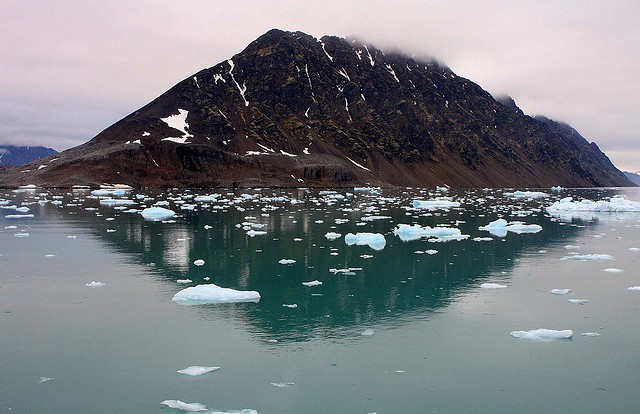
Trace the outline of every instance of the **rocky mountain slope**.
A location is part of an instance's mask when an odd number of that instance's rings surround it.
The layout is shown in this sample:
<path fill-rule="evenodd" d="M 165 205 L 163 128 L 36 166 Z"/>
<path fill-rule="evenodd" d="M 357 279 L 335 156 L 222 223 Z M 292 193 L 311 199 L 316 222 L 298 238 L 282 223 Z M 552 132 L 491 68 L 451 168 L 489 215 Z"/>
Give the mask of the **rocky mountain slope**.
<path fill-rule="evenodd" d="M 514 104 L 499 102 L 480 87 L 435 61 L 421 61 L 400 54 L 386 53 L 356 41 L 327 36 L 319 40 L 303 33 L 271 30 L 247 46 L 245 50 L 230 59 L 187 78 L 145 106 L 111 126 L 86 143 L 58 154 L 56 160 L 19 169 L 5 169 L 0 172 L 0 185 L 9 186 L 25 184 L 68 186 L 79 184 L 124 183 L 136 186 L 324 186 L 381 185 L 426 186 L 446 184 L 459 187 L 509 186 L 621 186 L 632 185 L 596 146 L 565 125 L 524 115 Z"/>
<path fill-rule="evenodd" d="M 624 175 L 631 181 L 638 186 L 640 186 L 640 176 L 639 172 L 631 172 L 623 171 Z"/>
<path fill-rule="evenodd" d="M 27 163 L 49 155 L 58 153 L 57 151 L 50 148 L 39 146 L 0 146 L 0 166 L 4 166 L 19 165 Z"/>

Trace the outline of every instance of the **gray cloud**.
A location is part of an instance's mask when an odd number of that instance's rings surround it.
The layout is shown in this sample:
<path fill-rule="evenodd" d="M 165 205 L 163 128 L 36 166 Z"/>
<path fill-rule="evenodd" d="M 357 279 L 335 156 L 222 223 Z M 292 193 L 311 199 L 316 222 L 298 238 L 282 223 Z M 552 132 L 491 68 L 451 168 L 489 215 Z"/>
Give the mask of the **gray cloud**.
<path fill-rule="evenodd" d="M 185 2 L 147 0 L 110 2 L 5 0 L 0 23 L 0 95 L 0 143 L 51 146 L 60 150 L 85 142 L 107 126 L 155 98 L 180 80 L 233 55 L 270 28 L 300 30 L 319 37 L 325 34 L 356 36 L 380 47 L 398 49 L 409 54 L 435 56 L 459 74 L 476 82 L 493 94 L 510 94 L 527 114 L 540 114 L 569 123 L 590 141 L 595 141 L 621 169 L 640 170 L 640 98 L 640 56 L 637 52 L 639 5 L 634 1 L 454 1 L 368 1 L 355 4 L 334 0 L 298 2 L 290 0 L 221 2 L 204 0 Z"/>

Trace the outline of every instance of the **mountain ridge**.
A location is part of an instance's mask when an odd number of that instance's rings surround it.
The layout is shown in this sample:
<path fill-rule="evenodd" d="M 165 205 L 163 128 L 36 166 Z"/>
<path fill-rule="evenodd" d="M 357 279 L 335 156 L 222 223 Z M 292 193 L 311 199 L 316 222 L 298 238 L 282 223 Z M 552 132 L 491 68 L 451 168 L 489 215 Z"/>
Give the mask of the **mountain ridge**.
<path fill-rule="evenodd" d="M 318 39 L 300 32 L 286 32 L 274 29 L 259 37 L 234 57 L 187 77 L 151 102 L 109 127 L 88 142 L 61 153 L 55 163 L 24 173 L 9 169 L 0 170 L 0 185 L 40 184 L 58 186 L 120 182 L 136 186 L 348 186 L 361 184 L 427 186 L 444 183 L 461 187 L 508 186 L 617 186 L 632 185 L 598 148 L 571 128 L 547 119 L 535 119 L 497 100 L 475 83 L 461 77 L 435 60 L 417 60 L 398 53 L 385 53 L 374 47 L 330 35 Z"/>

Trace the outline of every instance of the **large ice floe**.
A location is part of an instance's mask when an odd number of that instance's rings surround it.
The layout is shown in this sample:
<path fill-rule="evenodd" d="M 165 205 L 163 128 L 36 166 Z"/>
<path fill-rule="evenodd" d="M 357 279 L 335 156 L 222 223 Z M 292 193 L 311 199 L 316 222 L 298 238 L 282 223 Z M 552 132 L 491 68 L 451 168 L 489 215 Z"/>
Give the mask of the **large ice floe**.
<path fill-rule="evenodd" d="M 172 210 L 161 207 L 151 207 L 143 209 L 140 213 L 145 220 L 156 221 L 160 221 L 169 219 L 173 217 L 176 213 Z"/>
<path fill-rule="evenodd" d="M 455 201 L 450 197 L 437 197 L 433 199 L 423 200 L 414 200 L 412 204 L 413 208 L 418 209 L 425 209 L 429 210 L 444 209 L 446 210 L 451 208 L 460 207 L 460 202 Z"/>
<path fill-rule="evenodd" d="M 397 236 L 403 241 L 408 241 L 417 240 L 423 238 L 427 238 L 432 239 L 429 241 L 438 241 L 461 240 L 468 238 L 470 235 L 462 235 L 460 229 L 448 227 L 437 227 L 421 226 L 417 224 L 410 225 L 406 224 L 399 224 L 393 231 L 396 236 Z"/>
<path fill-rule="evenodd" d="M 545 210 L 550 214 L 568 222 L 574 218 L 588 220 L 603 216 L 604 214 L 619 213 L 640 213 L 640 202 L 628 200 L 622 197 L 614 197 L 609 200 L 600 200 L 596 201 L 585 199 L 578 201 L 574 201 L 572 197 L 566 197 L 554 203 Z"/>
<path fill-rule="evenodd" d="M 249 302 L 258 302 L 260 299 L 260 294 L 255 291 L 242 291 L 221 287 L 214 284 L 204 284 L 184 289 L 175 294 L 172 300 L 180 304 L 195 304 L 218 303 Z"/>
<path fill-rule="evenodd" d="M 375 250 L 382 250 L 386 245 L 386 240 L 383 234 L 377 233 L 348 233 L 344 238 L 346 245 L 354 245 L 352 244 L 360 245 L 367 245 Z"/>
<path fill-rule="evenodd" d="M 525 224 L 522 222 L 516 221 L 512 222 L 508 222 L 504 219 L 498 219 L 491 222 L 485 226 L 481 226 L 477 229 L 491 232 L 489 233 L 498 237 L 505 237 L 508 232 L 512 232 L 517 234 L 528 233 L 536 233 L 542 231 L 542 226 L 535 224 Z"/>
<path fill-rule="evenodd" d="M 510 333 L 513 337 L 522 339 L 535 340 L 547 340 L 568 339 L 572 338 L 573 334 L 573 330 L 554 330 L 542 328 L 533 330 L 525 331 L 513 331 Z"/>

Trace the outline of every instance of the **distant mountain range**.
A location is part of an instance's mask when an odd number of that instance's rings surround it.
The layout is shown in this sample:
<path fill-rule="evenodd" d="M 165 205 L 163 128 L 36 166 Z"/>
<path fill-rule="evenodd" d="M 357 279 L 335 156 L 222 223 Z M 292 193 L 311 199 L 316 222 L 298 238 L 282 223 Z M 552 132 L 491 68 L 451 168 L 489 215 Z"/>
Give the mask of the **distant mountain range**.
<path fill-rule="evenodd" d="M 25 164 L 46 156 L 58 153 L 53 149 L 41 146 L 0 146 L 0 166 L 8 166 Z"/>
<path fill-rule="evenodd" d="M 509 97 L 494 99 L 488 92 L 435 61 L 415 59 L 398 53 L 387 53 L 355 40 L 329 36 L 318 39 L 303 33 L 270 30 L 232 58 L 188 77 L 143 107 L 101 132 L 87 143 L 60 153 L 55 162 L 33 163 L 26 168 L 6 168 L 0 171 L 0 186 L 32 184 L 52 186 L 95 185 L 106 182 L 143 186 L 200 187 L 227 186 L 269 186 L 292 187 L 372 185 L 486 187 L 633 186 L 599 149 L 571 127 L 545 118 L 533 118 L 524 114 Z"/>
<path fill-rule="evenodd" d="M 640 186 L 640 172 L 629 172 L 625 171 L 623 172 L 627 179 L 628 179 L 638 186 Z"/>

